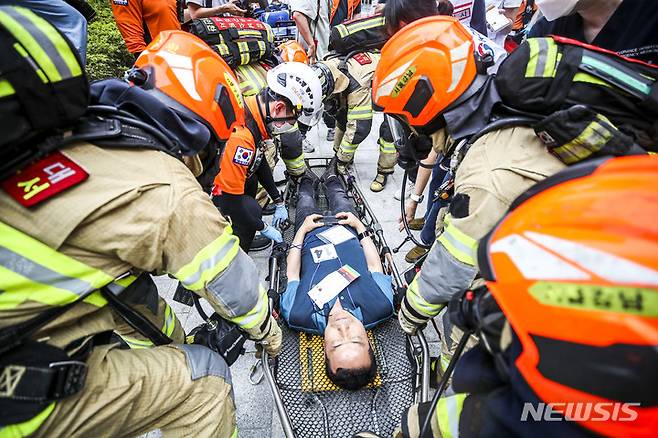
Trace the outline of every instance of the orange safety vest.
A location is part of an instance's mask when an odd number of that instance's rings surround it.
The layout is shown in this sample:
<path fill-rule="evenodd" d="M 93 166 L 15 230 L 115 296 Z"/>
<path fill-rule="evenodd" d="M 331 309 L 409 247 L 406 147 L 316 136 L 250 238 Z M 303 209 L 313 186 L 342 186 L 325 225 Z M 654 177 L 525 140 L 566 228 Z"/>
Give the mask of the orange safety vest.
<path fill-rule="evenodd" d="M 225 193 L 237 195 L 243 194 L 246 181 L 257 154 L 257 146 L 255 138 L 268 139 L 267 131 L 258 106 L 257 95 L 245 97 L 246 105 L 255 125 L 250 128 L 243 126 L 237 128 L 231 133 L 221 157 L 219 173 L 215 176 L 212 194 L 216 196 Z M 258 134 L 251 131 L 257 128 Z"/>
<path fill-rule="evenodd" d="M 330 22 L 332 22 L 337 11 L 341 1 L 347 1 L 347 16 L 344 20 L 352 20 L 354 12 L 359 5 L 361 0 L 333 0 L 332 5 L 330 16 Z M 339 22 L 335 24 L 340 24 Z"/>

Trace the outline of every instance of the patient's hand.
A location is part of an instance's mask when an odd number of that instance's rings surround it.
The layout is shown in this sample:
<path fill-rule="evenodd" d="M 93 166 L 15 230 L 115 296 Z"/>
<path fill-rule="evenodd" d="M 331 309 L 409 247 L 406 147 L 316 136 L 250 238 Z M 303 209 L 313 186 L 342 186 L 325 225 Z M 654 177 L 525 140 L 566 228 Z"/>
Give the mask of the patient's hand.
<path fill-rule="evenodd" d="M 301 230 L 305 234 L 311 231 L 324 225 L 324 223 L 319 219 L 322 219 L 322 215 L 317 214 L 313 214 L 306 217 L 303 223 L 300 228 L 300 232 Z"/>
<path fill-rule="evenodd" d="M 349 212 L 341 212 L 335 215 L 339 220 L 339 224 L 352 227 L 359 233 L 364 232 L 366 228 L 360 220 L 353 213 Z"/>

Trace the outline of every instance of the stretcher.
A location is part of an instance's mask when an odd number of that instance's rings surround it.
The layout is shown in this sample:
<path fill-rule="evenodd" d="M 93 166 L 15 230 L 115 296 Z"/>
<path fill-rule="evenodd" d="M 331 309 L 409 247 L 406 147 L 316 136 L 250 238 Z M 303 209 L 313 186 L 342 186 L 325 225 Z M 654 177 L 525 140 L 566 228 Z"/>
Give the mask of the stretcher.
<path fill-rule="evenodd" d="M 381 436 L 391 436 L 406 409 L 414 403 L 429 401 L 429 347 L 421 330 L 414 338 L 404 335 L 394 317 L 368 332 L 374 350 L 378 368 L 377 377 L 369 386 L 357 391 L 338 389 L 326 376 L 324 362 L 323 342 L 321 337 L 292 331 L 282 321 L 283 345 L 281 354 L 272 360 L 264 353 L 261 359 L 264 377 L 270 387 L 285 437 L 350 437 L 357 432 L 369 431 Z M 394 262 L 381 227 L 352 175 L 342 176 L 349 197 L 353 199 L 358 214 L 365 225 L 374 231 L 374 243 L 379 250 L 385 272 L 393 277 L 394 293 L 403 293 L 403 281 Z M 269 260 L 269 297 L 275 301 L 286 289 L 285 248 L 274 248 Z M 295 183 L 287 182 L 284 198 L 289 210 L 289 216 L 294 224 L 296 197 Z M 307 167 L 320 176 L 325 170 L 330 159 L 307 159 Z M 294 227 L 290 226 L 283 232 L 286 243 L 290 243 L 294 236 Z M 320 210 L 327 209 L 326 199 L 321 196 L 317 203 Z"/>

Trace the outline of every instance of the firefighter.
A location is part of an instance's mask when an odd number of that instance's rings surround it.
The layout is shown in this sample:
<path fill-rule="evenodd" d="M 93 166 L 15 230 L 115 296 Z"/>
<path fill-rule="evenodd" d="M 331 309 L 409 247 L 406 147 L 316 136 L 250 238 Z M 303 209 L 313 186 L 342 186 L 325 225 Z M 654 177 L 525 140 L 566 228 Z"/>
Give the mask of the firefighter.
<path fill-rule="evenodd" d="M 111 0 L 112 11 L 117 25 L 129 52 L 137 58 L 145 48 L 163 30 L 177 30 L 181 28 L 178 20 L 176 0 Z"/>
<path fill-rule="evenodd" d="M 553 82 L 564 78 L 555 72 L 572 67 L 566 63 L 575 58 L 557 56 L 559 48 L 554 40 L 532 40 L 501 65 L 497 76 L 486 76 L 474 55 L 472 35 L 452 18 L 439 16 L 422 19 L 405 27 L 392 38 L 384 49 L 372 84 L 375 103 L 417 132 L 429 134 L 436 152 L 451 157 L 454 187 L 450 204 L 443 216 L 441 230 L 420 271 L 409 286 L 399 312 L 399 322 L 407 333 L 412 333 L 441 311 L 454 295 L 480 284 L 474 251 L 477 243 L 500 219 L 518 195 L 536 183 L 561 170 L 567 165 L 586 158 L 612 141 L 620 143 L 619 150 L 607 153 L 634 152 L 634 138 L 639 140 L 650 135 L 655 122 L 655 107 L 629 101 L 619 88 L 606 84 L 600 88 L 594 77 L 584 73 L 573 77 L 573 82 L 560 86 L 565 90 L 576 90 L 564 102 L 568 109 L 557 111 L 547 103 L 560 88 Z M 497 112 L 502 104 L 511 105 L 523 107 L 547 117 L 537 124 L 517 121 L 512 125 L 484 130 L 488 122 L 505 114 Z M 456 331 L 444 337 L 442 359 L 448 360 L 459 335 Z M 552 87 L 553 92 L 541 90 L 539 97 L 547 100 L 531 101 L 537 88 L 530 85 L 535 78 Z M 561 126 L 551 134 L 534 133 L 538 126 L 556 125 Z M 546 68 L 546 57 L 554 54 L 553 69 Z M 613 123 L 626 127 L 626 132 L 633 132 L 633 138 L 619 131 Z M 607 133 L 600 138 L 586 134 L 592 130 Z M 634 77 L 638 79 L 656 72 L 647 70 Z M 561 136 L 562 141 L 547 148 L 551 141 Z M 473 143 L 465 150 L 461 148 L 470 137 Z M 611 71 L 616 71 L 615 63 L 604 65 Z M 596 98 L 602 91 L 611 93 L 602 99 Z M 444 317 L 447 334 L 452 331 Z M 656 143 L 649 140 L 644 148 Z"/>
<path fill-rule="evenodd" d="M 375 52 L 363 52 L 352 55 L 347 59 L 340 56 L 329 57 L 323 61 L 318 62 L 312 65 L 322 84 L 325 107 L 325 111 L 336 119 L 337 127 L 337 132 L 334 139 L 334 147 L 338 160 L 338 171 L 344 174 L 353 162 L 355 153 L 360 143 L 366 139 L 371 130 L 373 113 L 371 93 L 371 82 L 375 69 L 380 58 L 380 54 Z M 396 152 L 387 122 L 383 122 L 380 127 L 379 146 L 379 157 L 377 165 L 377 173 L 369 188 L 374 192 L 381 192 L 386 184 L 388 175 L 393 173 L 396 160 Z"/>
<path fill-rule="evenodd" d="M 269 311 L 266 292 L 258 282 L 256 265 L 241 250 L 228 222 L 222 218 L 179 156 L 199 165 L 198 152 L 210 155 L 244 117 L 236 81 L 229 68 L 210 48 L 190 35 L 179 31 L 163 32 L 138 60 L 145 89 L 112 79 L 92 86 L 92 102 L 118 101 L 123 109 L 86 109 L 90 91 L 83 69 L 65 38 L 47 22 L 24 8 L 0 8 L 4 100 L 0 108 L 1 141 L 0 190 L 0 364 L 3 390 L 0 394 L 1 434 L 11 436 L 97 435 L 99 430 L 110 436 L 139 435 L 158 428 L 166 434 L 228 437 L 235 433 L 235 409 L 229 369 L 220 355 L 201 345 L 165 345 L 147 349 L 121 350 L 108 336 L 117 326 L 110 309 L 118 309 L 123 293 L 131 291 L 140 273 L 169 273 L 209 302 L 219 315 L 235 323 L 270 354 L 278 354 L 282 333 Z M 177 69 L 185 58 L 191 71 L 189 76 Z M 81 129 L 58 131 L 75 123 Z M 52 44 L 38 44 L 45 38 Z"/>
<path fill-rule="evenodd" d="M 282 242 L 282 236 L 276 227 L 288 218 L 287 210 L 273 180 L 272 171 L 266 160 L 262 156 L 261 143 L 274 135 L 290 131 L 297 121 L 310 125 L 316 123 L 322 107 L 321 85 L 311 68 L 303 63 L 292 62 L 280 64 L 267 72 L 267 86 L 257 94 L 246 98 L 246 125 L 233 131 L 227 143 L 220 164 L 220 170 L 215 179 L 212 193 L 213 200 L 223 214 L 233 218 L 235 232 L 239 236 L 242 249 L 248 250 L 254 237 L 256 231 L 276 242 Z M 261 209 L 255 199 L 257 182 L 261 183 L 275 203 L 276 207 L 272 225 L 265 224 L 261 218 Z"/>
<path fill-rule="evenodd" d="M 420 434 L 431 404 L 413 405 L 402 419 L 401 435 L 405 437 L 512 436 L 520 437 L 567 436 L 572 437 L 613 436 L 654 437 L 658 414 L 656 408 L 658 325 L 658 307 L 654 304 L 658 293 L 658 241 L 654 232 L 658 208 L 658 158 L 646 156 L 593 160 L 565 169 L 522 194 L 492 232 L 479 242 L 480 268 L 487 286 L 463 294 L 454 303 L 471 303 L 452 307 L 459 310 L 453 319 L 465 329 L 476 330 L 480 344 L 460 357 L 453 376 L 453 389 L 457 394 L 439 399 L 424 434 Z M 624 206 L 611 215 L 609 211 L 609 199 L 624 199 Z"/>

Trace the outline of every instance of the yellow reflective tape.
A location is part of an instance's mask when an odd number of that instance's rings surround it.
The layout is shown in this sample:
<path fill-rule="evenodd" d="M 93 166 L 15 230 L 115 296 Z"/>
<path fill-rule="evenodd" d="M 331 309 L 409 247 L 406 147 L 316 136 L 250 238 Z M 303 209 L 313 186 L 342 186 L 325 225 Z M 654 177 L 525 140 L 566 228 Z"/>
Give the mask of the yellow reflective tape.
<path fill-rule="evenodd" d="M 418 283 L 418 277 L 422 274 L 417 273 L 407 290 L 406 296 L 408 301 L 417 313 L 431 317 L 437 315 L 446 304 L 433 304 L 426 301 L 420 293 Z"/>
<path fill-rule="evenodd" d="M 576 139 L 557 148 L 553 148 L 553 152 L 556 153 L 565 164 L 571 164 L 576 163 L 585 159 L 594 153 L 602 149 L 605 144 L 609 141 L 612 136 L 612 132 L 605 127 L 601 122 L 608 124 L 608 119 L 603 116 L 597 114 L 597 120 L 591 122 Z"/>
<path fill-rule="evenodd" d="M 538 39 L 531 38 L 527 40 L 529 48 L 529 58 L 527 63 L 525 77 L 534 77 L 537 66 L 538 57 L 542 55 L 540 53 Z"/>
<path fill-rule="evenodd" d="M 52 413 L 55 409 L 56 403 L 52 402 L 43 410 L 37 415 L 26 421 L 21 423 L 8 425 L 0 428 L 0 438 L 20 438 L 32 435 L 45 421 Z"/>
<path fill-rule="evenodd" d="M 25 9 L 16 9 L 18 13 L 19 13 L 32 22 L 35 26 L 39 28 L 50 41 L 67 66 L 72 76 L 78 76 L 82 75 L 82 70 L 76 55 L 72 50 L 68 43 L 61 34 L 51 29 L 52 25 L 45 19 Z"/>
<path fill-rule="evenodd" d="M 613 88 L 610 84 L 596 77 L 586 73 L 579 72 L 574 75 L 573 82 L 589 83 L 595 85 L 604 86 L 609 88 Z"/>
<path fill-rule="evenodd" d="M 450 254 L 463 263 L 473 266 L 475 266 L 475 255 L 477 247 L 477 241 L 464 233 L 454 226 L 451 222 L 451 217 L 448 215 L 445 220 L 446 226 L 437 240 L 443 245 Z"/>
<path fill-rule="evenodd" d="M 380 152 L 383 153 L 387 154 L 396 153 L 396 151 L 395 146 L 393 142 L 388 142 L 380 138 L 378 142 L 380 147 Z"/>
<path fill-rule="evenodd" d="M 291 169 L 294 170 L 302 168 L 305 166 L 305 163 L 303 155 L 299 157 L 294 159 L 289 160 L 283 159 L 283 161 L 287 169 Z"/>
<path fill-rule="evenodd" d="M 238 438 L 238 431 L 237 426 L 236 426 L 233 431 L 233 432 L 231 436 L 231 438 Z"/>
<path fill-rule="evenodd" d="M 383 25 L 385 21 L 384 17 L 380 17 L 380 18 L 372 20 L 368 20 L 361 22 L 350 24 L 345 25 L 346 29 L 349 33 L 352 33 L 359 30 L 364 30 L 369 29 Z"/>
<path fill-rule="evenodd" d="M 187 289 L 194 290 L 199 290 L 205 287 L 208 282 L 212 280 L 229 265 L 239 250 L 238 238 L 232 234 L 232 227 L 228 224 L 222 234 L 198 253 L 191 262 L 181 268 L 181 269 L 173 275 L 182 282 Z"/>
<path fill-rule="evenodd" d="M 150 348 L 156 346 L 149 340 L 142 340 L 122 335 L 120 335 L 120 336 L 124 342 L 126 342 L 131 349 L 135 349 Z"/>
<path fill-rule="evenodd" d="M 88 282 L 93 289 L 97 289 L 113 281 L 112 277 L 101 271 L 86 265 L 53 249 L 41 242 L 1 222 L 0 223 L 0 247 L 4 247 L 42 266 L 65 276 Z"/>
<path fill-rule="evenodd" d="M 352 153 L 355 152 L 358 147 L 358 144 L 353 144 L 345 140 L 342 140 L 340 144 L 340 149 L 344 152 L 348 153 Z"/>
<path fill-rule="evenodd" d="M 543 73 L 543 77 L 554 77 L 556 73 L 557 69 L 557 61 L 558 47 L 556 43 L 551 39 L 547 39 L 548 45 L 548 49 L 546 55 L 546 62 Z"/>
<path fill-rule="evenodd" d="M 347 29 L 346 29 L 345 25 L 341 24 L 334 27 L 338 31 L 341 38 L 345 37 L 348 33 Z"/>
<path fill-rule="evenodd" d="M 52 82 L 60 81 L 62 78 L 53 62 L 45 51 L 41 47 L 35 39 L 24 29 L 23 25 L 12 18 L 6 13 L 0 10 L 0 24 L 4 25 L 7 29 L 27 50 L 27 51 Z"/>
<path fill-rule="evenodd" d="M 170 337 L 174 331 L 176 318 L 174 313 L 172 309 L 169 305 L 165 303 L 165 311 L 164 322 L 163 326 L 162 331 L 166 336 Z"/>
<path fill-rule="evenodd" d="M 15 94 L 15 90 L 11 84 L 8 80 L 0 80 L 0 98 Z"/>
<path fill-rule="evenodd" d="M 629 286 L 616 286 L 539 281 L 530 287 L 530 293 L 538 301 L 547 305 L 588 311 L 592 310 L 639 315 L 652 318 L 658 317 L 658 295 L 655 289 Z"/>
<path fill-rule="evenodd" d="M 97 307 L 102 307 L 108 304 L 108 302 L 105 297 L 104 298 L 100 291 L 96 291 L 84 299 L 83 302 L 93 305 Z"/>
<path fill-rule="evenodd" d="M 361 106 L 349 107 L 347 113 L 347 120 L 353 120 L 372 119 L 372 108 L 370 104 L 365 106 Z"/>
<path fill-rule="evenodd" d="M 257 303 L 248 313 L 231 319 L 231 321 L 237 324 L 243 329 L 247 330 L 252 328 L 263 322 L 267 316 L 267 313 L 269 309 L 269 305 L 266 292 L 262 285 L 259 285 L 259 295 Z"/>
<path fill-rule="evenodd" d="M 457 394 L 439 399 L 436 409 L 436 419 L 438 423 L 441 438 L 455 438 L 459 436 L 459 421 L 464 401 L 468 394 L 462 394 Z"/>

